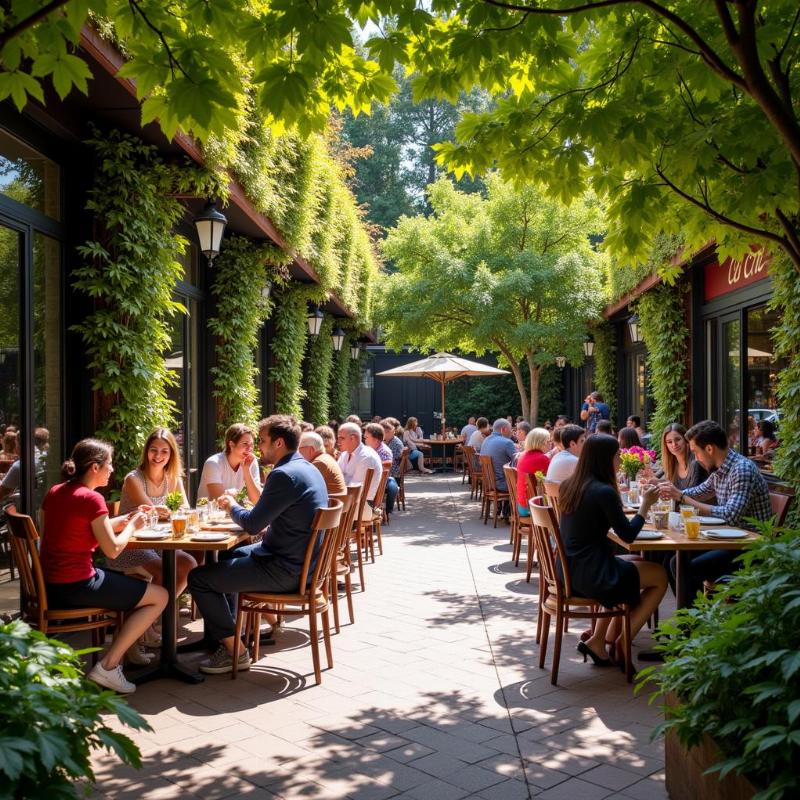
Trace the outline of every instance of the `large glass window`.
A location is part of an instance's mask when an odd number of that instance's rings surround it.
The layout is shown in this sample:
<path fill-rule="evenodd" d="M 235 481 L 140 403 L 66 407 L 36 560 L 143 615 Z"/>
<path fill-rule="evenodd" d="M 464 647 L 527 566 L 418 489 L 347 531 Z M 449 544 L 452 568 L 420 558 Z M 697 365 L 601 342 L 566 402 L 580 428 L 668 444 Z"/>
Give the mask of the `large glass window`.
<path fill-rule="evenodd" d="M 19 456 L 19 440 L 15 432 L 20 426 L 21 413 L 20 344 L 20 321 L 19 316 L 21 261 L 23 236 L 18 232 L 8 227 L 0 225 L 0 325 L 0 434 L 0 447 L 0 477 L 5 481 L 0 495 L 5 499 L 16 496 L 20 485 L 19 464 L 9 476 L 9 471 Z"/>
<path fill-rule="evenodd" d="M 34 150 L 7 132 L 0 129 L 0 193 L 53 219 L 60 220 L 60 199 L 59 168 L 54 162 Z"/>
<path fill-rule="evenodd" d="M 59 481 L 62 456 L 60 448 L 62 439 L 61 423 L 62 419 L 61 368 L 60 338 L 61 332 L 60 242 L 40 233 L 33 233 L 33 299 L 34 313 L 33 324 L 34 412 L 34 449 L 36 481 L 34 497 L 36 508 L 40 505 L 48 488 Z"/>
<path fill-rule="evenodd" d="M 722 361 L 723 417 L 723 424 L 727 432 L 730 446 L 740 450 L 740 395 L 742 362 L 741 353 L 741 322 L 738 318 L 722 322 L 722 340 L 723 356 Z"/>
<path fill-rule="evenodd" d="M 747 310 L 747 380 L 746 384 L 748 417 L 752 426 L 761 419 L 768 419 L 773 422 L 778 422 L 780 414 L 777 395 L 777 377 L 780 370 L 789 366 L 788 359 L 775 357 L 770 331 L 779 323 L 779 316 L 776 311 L 768 309 L 765 304 Z"/>

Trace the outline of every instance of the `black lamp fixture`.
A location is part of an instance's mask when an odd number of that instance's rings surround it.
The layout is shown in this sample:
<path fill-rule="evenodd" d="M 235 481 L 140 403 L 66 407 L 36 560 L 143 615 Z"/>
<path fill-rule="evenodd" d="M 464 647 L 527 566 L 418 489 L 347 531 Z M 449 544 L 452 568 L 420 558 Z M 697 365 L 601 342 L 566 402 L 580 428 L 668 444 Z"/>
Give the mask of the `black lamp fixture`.
<path fill-rule="evenodd" d="M 312 311 L 311 311 L 307 317 L 308 332 L 310 336 L 318 336 L 320 332 L 321 326 L 324 318 L 324 314 L 318 306 Z"/>
<path fill-rule="evenodd" d="M 200 250 L 207 257 L 210 267 L 215 257 L 219 254 L 223 235 L 227 225 L 227 218 L 217 210 L 215 202 L 209 200 L 202 213 L 194 219 Z"/>
<path fill-rule="evenodd" d="M 555 360 L 557 367 L 562 369 L 565 367 L 566 363 L 566 357 L 562 356 L 556 356 Z"/>
<path fill-rule="evenodd" d="M 361 348 L 357 342 L 353 342 L 350 349 L 351 360 L 358 360 L 360 356 L 361 352 Z"/>
<path fill-rule="evenodd" d="M 587 358 L 592 357 L 594 348 L 594 342 L 590 339 L 583 343 L 584 353 Z"/>
<path fill-rule="evenodd" d="M 631 342 L 635 344 L 641 343 L 643 340 L 640 324 L 640 319 L 637 314 L 633 314 L 627 321 Z"/>
<path fill-rule="evenodd" d="M 333 347 L 336 352 L 340 352 L 343 348 L 346 336 L 344 331 L 341 326 L 337 326 L 337 328 L 333 331 L 332 336 Z"/>

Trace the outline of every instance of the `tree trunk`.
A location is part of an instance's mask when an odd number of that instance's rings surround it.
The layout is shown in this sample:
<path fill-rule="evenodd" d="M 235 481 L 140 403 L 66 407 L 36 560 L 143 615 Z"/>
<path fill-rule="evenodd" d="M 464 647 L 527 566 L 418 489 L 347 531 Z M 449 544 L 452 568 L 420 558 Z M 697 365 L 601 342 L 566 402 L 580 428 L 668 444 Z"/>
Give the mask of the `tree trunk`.
<path fill-rule="evenodd" d="M 542 369 L 541 365 L 534 365 L 532 357 L 529 354 L 527 358 L 530 375 L 530 416 L 528 420 L 533 427 L 538 426 L 539 392 L 540 375 Z"/>
<path fill-rule="evenodd" d="M 514 376 L 520 397 L 521 405 L 521 411 L 522 415 L 526 420 L 529 419 L 530 409 L 529 400 L 525 385 L 523 378 L 522 371 L 518 363 L 513 361 L 509 361 L 510 368 Z"/>

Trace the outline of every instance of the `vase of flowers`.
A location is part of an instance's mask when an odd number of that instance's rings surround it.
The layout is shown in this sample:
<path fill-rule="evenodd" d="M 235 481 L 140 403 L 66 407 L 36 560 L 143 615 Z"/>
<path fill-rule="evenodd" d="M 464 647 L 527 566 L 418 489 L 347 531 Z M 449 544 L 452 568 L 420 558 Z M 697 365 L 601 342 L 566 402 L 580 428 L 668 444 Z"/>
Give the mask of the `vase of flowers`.
<path fill-rule="evenodd" d="M 647 450 L 641 447 L 636 446 L 620 450 L 620 457 L 621 467 L 629 481 L 635 481 L 638 474 L 641 470 L 647 467 L 651 467 L 656 462 L 656 453 L 652 450 Z"/>

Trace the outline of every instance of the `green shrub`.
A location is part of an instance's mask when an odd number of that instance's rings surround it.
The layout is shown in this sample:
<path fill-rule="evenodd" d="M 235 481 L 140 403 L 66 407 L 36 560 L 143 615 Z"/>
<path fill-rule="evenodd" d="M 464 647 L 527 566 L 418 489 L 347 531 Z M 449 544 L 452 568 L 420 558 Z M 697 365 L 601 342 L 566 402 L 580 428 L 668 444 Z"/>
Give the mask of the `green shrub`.
<path fill-rule="evenodd" d="M 63 643 L 49 638 L 20 621 L 0 626 L 0 798 L 75 798 L 79 796 L 78 779 L 94 779 L 89 758 L 93 749 L 103 748 L 115 753 L 122 761 L 138 768 L 141 764 L 139 750 L 129 738 L 104 724 L 101 715 L 109 712 L 131 728 L 150 730 L 146 722 L 118 696 L 109 691 L 102 691 L 84 678 L 79 654 Z"/>
<path fill-rule="evenodd" d="M 675 693 L 679 704 L 667 710 L 667 718 L 657 731 L 673 730 L 686 747 L 696 746 L 706 733 L 713 737 L 725 759 L 713 767 L 722 776 L 735 769 L 761 788 L 757 800 L 771 800 L 798 795 L 800 776 L 797 766 L 800 761 L 800 530 L 773 531 L 769 523 L 759 526 L 764 537 L 750 546 L 741 558 L 742 568 L 712 596 L 698 599 L 695 607 L 679 610 L 673 618 L 661 625 L 665 666 L 640 672 L 639 683 L 656 682 L 660 694 Z"/>

